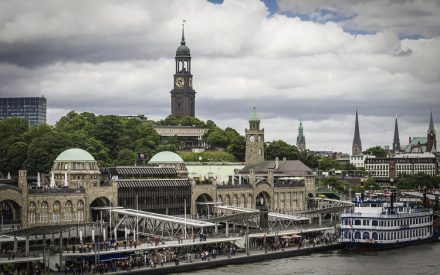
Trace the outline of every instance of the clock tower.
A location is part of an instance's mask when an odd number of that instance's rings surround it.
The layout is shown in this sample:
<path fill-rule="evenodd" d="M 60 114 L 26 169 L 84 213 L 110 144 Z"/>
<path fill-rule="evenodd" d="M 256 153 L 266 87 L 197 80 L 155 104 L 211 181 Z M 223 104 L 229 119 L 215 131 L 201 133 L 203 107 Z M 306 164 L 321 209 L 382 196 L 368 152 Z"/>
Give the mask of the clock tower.
<path fill-rule="evenodd" d="M 249 129 L 245 129 L 246 146 L 245 159 L 245 165 L 258 163 L 264 160 L 264 129 L 260 129 L 260 121 L 257 114 L 255 107 L 254 107 L 251 114 L 249 121 Z"/>
<path fill-rule="evenodd" d="M 188 116 L 195 117 L 195 92 L 192 85 L 191 62 L 190 49 L 186 45 L 184 33 L 184 25 L 182 25 L 182 37 L 180 45 L 176 50 L 175 63 L 174 87 L 171 91 L 171 115 L 178 116 Z"/>

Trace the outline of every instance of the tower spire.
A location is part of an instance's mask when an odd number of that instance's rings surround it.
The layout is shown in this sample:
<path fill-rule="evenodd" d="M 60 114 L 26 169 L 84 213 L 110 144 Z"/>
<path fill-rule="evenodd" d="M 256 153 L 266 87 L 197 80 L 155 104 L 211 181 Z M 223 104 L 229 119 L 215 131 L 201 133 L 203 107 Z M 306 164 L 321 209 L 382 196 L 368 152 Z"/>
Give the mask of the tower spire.
<path fill-rule="evenodd" d="M 352 155 L 357 155 L 362 153 L 362 148 L 360 135 L 358 117 L 358 111 L 356 107 L 356 111 L 355 126 L 354 135 L 352 149 Z"/>
<path fill-rule="evenodd" d="M 400 140 L 398 128 L 398 118 L 396 114 L 395 121 L 394 135 L 393 142 L 393 151 L 394 153 L 398 153 L 400 150 Z"/>
<path fill-rule="evenodd" d="M 431 109 L 430 118 L 429 127 L 428 131 L 434 130 L 434 126 L 433 119 L 432 111 Z"/>
<path fill-rule="evenodd" d="M 184 25 L 186 21 L 184 18 L 182 21 L 182 35 L 181 44 L 182 46 L 186 44 L 185 40 L 184 31 Z"/>
<path fill-rule="evenodd" d="M 426 151 L 429 152 L 436 152 L 437 150 L 437 145 L 436 132 L 434 128 L 432 110 L 431 110 L 429 126 L 429 128 L 427 132 L 427 146 Z"/>
<path fill-rule="evenodd" d="M 296 145 L 298 149 L 302 151 L 306 150 L 306 144 L 305 137 L 303 133 L 302 119 L 300 115 L 300 124 L 298 128 L 298 133 Z"/>

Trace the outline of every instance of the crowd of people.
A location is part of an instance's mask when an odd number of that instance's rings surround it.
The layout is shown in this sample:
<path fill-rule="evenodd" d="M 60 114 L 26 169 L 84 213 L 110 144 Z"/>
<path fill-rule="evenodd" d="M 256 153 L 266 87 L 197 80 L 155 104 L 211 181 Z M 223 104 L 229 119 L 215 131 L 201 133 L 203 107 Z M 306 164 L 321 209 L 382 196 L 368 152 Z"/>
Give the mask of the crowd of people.
<path fill-rule="evenodd" d="M 96 263 L 94 257 L 82 257 L 70 262 L 66 263 L 65 274 L 102 274 L 108 272 L 128 271 L 138 268 L 155 268 L 162 265 L 172 263 L 179 266 L 180 261 L 192 262 L 195 261 L 208 261 L 215 258 L 219 255 L 227 255 L 232 256 L 236 254 L 238 249 L 235 245 L 228 243 L 216 243 L 214 244 L 208 244 L 186 247 L 179 247 L 162 249 L 148 250 L 139 250 L 122 257 L 112 258 L 101 260 Z"/>

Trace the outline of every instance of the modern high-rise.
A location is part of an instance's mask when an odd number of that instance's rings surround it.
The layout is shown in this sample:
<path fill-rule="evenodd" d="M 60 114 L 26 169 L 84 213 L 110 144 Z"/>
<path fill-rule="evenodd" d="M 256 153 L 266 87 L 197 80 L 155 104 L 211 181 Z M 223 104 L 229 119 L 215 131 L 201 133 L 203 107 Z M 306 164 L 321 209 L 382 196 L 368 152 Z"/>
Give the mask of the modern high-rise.
<path fill-rule="evenodd" d="M 30 126 L 46 123 L 46 97 L 9 97 L 7 98 L 0 98 L 0 120 L 11 117 L 16 117 L 25 118 L 29 120 Z"/>

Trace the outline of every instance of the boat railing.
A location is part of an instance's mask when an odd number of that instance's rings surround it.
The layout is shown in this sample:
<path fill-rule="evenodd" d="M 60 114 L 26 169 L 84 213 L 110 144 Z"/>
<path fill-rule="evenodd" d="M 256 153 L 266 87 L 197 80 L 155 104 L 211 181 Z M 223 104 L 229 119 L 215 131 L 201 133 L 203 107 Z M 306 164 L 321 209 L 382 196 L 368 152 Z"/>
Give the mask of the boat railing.
<path fill-rule="evenodd" d="M 430 211 L 419 212 L 411 213 L 402 213 L 390 214 L 386 214 L 386 212 L 376 213 L 344 213 L 343 216 L 345 218 L 355 217 L 364 218 L 372 218 L 370 219 L 379 218 L 391 218 L 389 219 L 398 218 L 411 218 L 432 215 L 432 210 Z"/>

